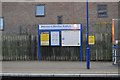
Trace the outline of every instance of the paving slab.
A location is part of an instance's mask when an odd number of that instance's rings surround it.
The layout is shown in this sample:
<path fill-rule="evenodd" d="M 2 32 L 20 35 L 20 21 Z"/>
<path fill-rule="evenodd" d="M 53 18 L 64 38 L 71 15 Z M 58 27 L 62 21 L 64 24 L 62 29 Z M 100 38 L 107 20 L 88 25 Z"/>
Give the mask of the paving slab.
<path fill-rule="evenodd" d="M 86 62 L 72 61 L 73 62 L 69 61 L 39 61 L 41 62 L 37 61 L 2 61 L 2 73 L 29 73 L 33 74 L 31 73 L 38 74 L 118 74 L 118 66 L 116 65 L 112 65 L 112 62 L 91 62 L 90 69 L 88 69 L 90 70 L 86 69 Z"/>
<path fill-rule="evenodd" d="M 90 67 L 89 71 L 87 68 L 86 70 L 86 62 L 72 61 L 73 62 L 69 61 L 39 61 L 41 62 L 37 61 L 2 61 L 2 72 L 5 73 L 118 73 L 118 66 L 112 64 L 112 62 L 92 62 L 90 63 Z"/>

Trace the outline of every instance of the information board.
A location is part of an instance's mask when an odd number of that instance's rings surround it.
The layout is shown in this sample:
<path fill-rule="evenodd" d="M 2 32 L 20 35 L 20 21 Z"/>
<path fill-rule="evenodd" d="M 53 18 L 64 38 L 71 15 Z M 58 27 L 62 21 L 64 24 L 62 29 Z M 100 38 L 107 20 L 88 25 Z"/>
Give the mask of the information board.
<path fill-rule="evenodd" d="M 0 17 L 0 30 L 3 30 L 3 18 Z"/>
<path fill-rule="evenodd" d="M 76 31 L 72 30 L 66 30 L 62 31 L 62 46 L 81 46 L 81 45 L 80 41 L 81 43 L 80 39 L 81 41 L 80 36 L 80 30 L 74 30 Z"/>
<path fill-rule="evenodd" d="M 42 46 L 49 45 L 49 32 L 41 32 L 40 37 L 41 44 Z"/>
<path fill-rule="evenodd" d="M 53 46 L 60 46 L 58 47 L 65 46 L 80 46 L 80 50 L 79 48 L 80 54 L 80 60 L 82 60 L 82 24 L 39 24 L 38 27 L 38 50 L 37 48 L 38 52 L 38 59 L 40 62 L 41 50 L 41 45 L 46 46 L 50 46 L 48 47 Z"/>
<path fill-rule="evenodd" d="M 80 30 L 82 25 L 80 24 L 43 24 L 39 25 L 39 30 L 75 30 L 79 29 Z"/>
<path fill-rule="evenodd" d="M 94 45 L 95 44 L 95 40 L 94 36 L 89 36 L 89 37 L 88 41 L 89 45 Z"/>
<path fill-rule="evenodd" d="M 59 46 L 60 44 L 60 39 L 59 36 L 60 38 L 59 31 L 51 31 L 51 45 L 54 46 Z"/>

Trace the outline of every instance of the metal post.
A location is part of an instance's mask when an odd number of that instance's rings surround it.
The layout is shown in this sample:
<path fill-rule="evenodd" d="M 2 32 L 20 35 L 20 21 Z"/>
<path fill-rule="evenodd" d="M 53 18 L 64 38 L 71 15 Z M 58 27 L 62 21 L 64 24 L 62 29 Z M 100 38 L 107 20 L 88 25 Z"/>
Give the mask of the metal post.
<path fill-rule="evenodd" d="M 88 0 L 86 0 L 86 65 L 87 69 L 90 69 L 90 50 L 88 42 L 89 29 L 89 18 L 88 5 Z"/>
<path fill-rule="evenodd" d="M 118 58 L 117 54 L 117 50 L 118 46 L 116 45 L 113 46 L 113 49 L 112 53 L 113 51 L 112 55 L 114 55 L 112 57 L 113 61 L 113 65 L 117 64 L 117 56 Z"/>
<path fill-rule="evenodd" d="M 90 48 L 88 46 L 86 49 L 86 65 L 87 69 L 90 69 Z"/>
<path fill-rule="evenodd" d="M 116 52 L 116 48 L 115 50 L 114 57 L 115 59 L 114 64 L 116 64 L 117 59 L 116 56 L 117 58 Z"/>
<path fill-rule="evenodd" d="M 80 32 L 80 44 L 81 42 L 80 49 L 80 61 L 82 61 L 82 52 L 83 54 L 82 49 L 82 45 L 83 47 L 82 42 L 82 25 L 81 23 Z"/>
<path fill-rule="evenodd" d="M 38 26 L 38 55 L 37 55 L 38 57 L 38 61 L 40 61 L 40 35 L 39 24 Z"/>

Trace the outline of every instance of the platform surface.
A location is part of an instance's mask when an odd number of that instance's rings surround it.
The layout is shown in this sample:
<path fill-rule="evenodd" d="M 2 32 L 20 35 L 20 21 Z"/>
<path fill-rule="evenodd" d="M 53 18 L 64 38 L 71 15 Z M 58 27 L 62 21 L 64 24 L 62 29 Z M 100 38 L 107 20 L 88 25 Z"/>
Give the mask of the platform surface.
<path fill-rule="evenodd" d="M 39 61 L 41 62 L 37 61 L 2 61 L 2 65 L 1 63 L 0 66 L 2 66 L 2 74 L 10 74 L 8 73 L 14 74 L 18 74 L 16 73 L 20 74 L 39 75 L 39 74 L 42 75 L 48 75 L 65 74 L 63 75 L 67 74 L 65 75 L 72 74 L 72 75 L 75 74 L 77 75 L 82 74 L 80 75 L 85 74 L 118 74 L 118 67 L 117 65 L 113 65 L 112 62 L 90 62 L 90 69 L 86 69 L 86 62 L 72 61 Z"/>

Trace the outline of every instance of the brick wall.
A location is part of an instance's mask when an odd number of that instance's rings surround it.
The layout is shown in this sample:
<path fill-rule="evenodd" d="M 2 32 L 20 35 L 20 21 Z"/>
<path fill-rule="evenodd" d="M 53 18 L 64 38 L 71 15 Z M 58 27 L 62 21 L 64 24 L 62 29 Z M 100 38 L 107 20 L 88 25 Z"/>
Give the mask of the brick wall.
<path fill-rule="evenodd" d="M 20 3 L 14 2 L 3 2 L 3 8 L 2 8 L 4 20 L 5 21 L 5 25 L 4 29 L 3 34 L 7 34 L 9 33 L 14 34 L 12 33 L 19 34 L 21 31 L 26 32 L 27 32 L 31 34 L 37 34 L 37 26 L 38 24 L 42 24 L 57 23 L 57 16 L 62 15 L 63 15 L 63 23 L 82 23 L 84 27 L 85 26 L 86 20 L 86 3 L 84 2 L 46 2 L 42 3 L 28 2 L 18 2 Z M 89 5 L 89 14 L 90 28 L 90 32 L 95 31 L 94 26 L 93 28 L 92 24 L 102 22 L 110 22 L 111 24 L 111 20 L 114 18 L 118 18 L 118 3 L 116 2 L 100 3 L 94 2 L 90 2 Z M 108 17 L 106 18 L 97 18 L 97 4 L 107 4 L 108 8 Z M 36 4 L 45 4 L 45 17 L 36 17 L 35 14 L 35 10 Z"/>

